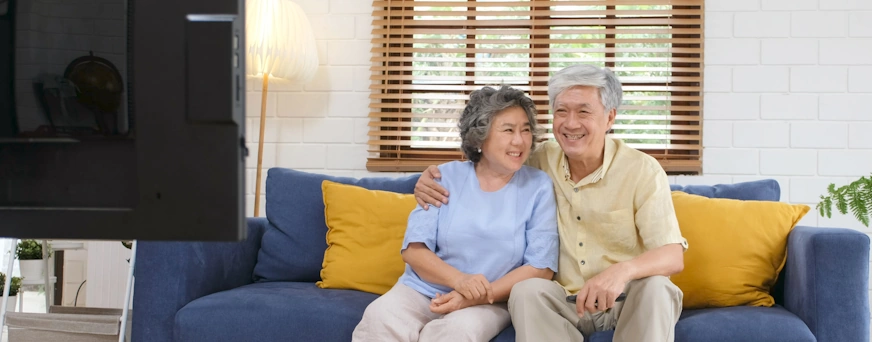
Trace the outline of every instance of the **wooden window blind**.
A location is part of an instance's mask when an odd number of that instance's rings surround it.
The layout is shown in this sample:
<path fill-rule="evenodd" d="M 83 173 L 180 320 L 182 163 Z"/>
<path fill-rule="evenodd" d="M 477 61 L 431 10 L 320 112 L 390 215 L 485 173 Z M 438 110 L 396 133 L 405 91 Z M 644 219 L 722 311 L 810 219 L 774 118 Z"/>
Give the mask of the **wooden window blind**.
<path fill-rule="evenodd" d="M 368 171 L 420 171 L 428 166 L 463 158 L 456 123 L 470 92 L 487 85 L 509 84 L 526 92 L 537 103 L 539 121 L 548 131 L 544 138 L 553 139 L 547 90 L 548 78 L 554 72 L 571 64 L 586 63 L 612 68 L 622 82 L 624 93 L 612 134 L 630 145 L 655 157 L 669 174 L 696 174 L 701 172 L 701 97 L 703 45 L 703 0 L 612 0 L 570 1 L 524 0 L 375 0 L 373 13 L 370 121 Z"/>

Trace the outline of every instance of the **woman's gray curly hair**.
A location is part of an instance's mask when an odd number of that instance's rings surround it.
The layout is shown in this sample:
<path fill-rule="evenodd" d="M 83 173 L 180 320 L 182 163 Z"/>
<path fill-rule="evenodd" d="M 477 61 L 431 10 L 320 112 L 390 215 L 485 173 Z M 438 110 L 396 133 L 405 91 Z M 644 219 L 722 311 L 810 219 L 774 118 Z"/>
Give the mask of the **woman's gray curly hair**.
<path fill-rule="evenodd" d="M 536 142 L 540 133 L 540 128 L 537 123 L 536 118 L 537 111 L 534 102 L 522 91 L 503 85 L 498 90 L 488 86 L 472 92 L 469 100 L 461 116 L 458 124 L 461 140 L 461 149 L 468 159 L 476 163 L 482 158 L 479 150 L 487 137 L 493 117 L 500 112 L 511 107 L 519 107 L 524 110 L 530 123 L 533 140 L 532 149 Z"/>

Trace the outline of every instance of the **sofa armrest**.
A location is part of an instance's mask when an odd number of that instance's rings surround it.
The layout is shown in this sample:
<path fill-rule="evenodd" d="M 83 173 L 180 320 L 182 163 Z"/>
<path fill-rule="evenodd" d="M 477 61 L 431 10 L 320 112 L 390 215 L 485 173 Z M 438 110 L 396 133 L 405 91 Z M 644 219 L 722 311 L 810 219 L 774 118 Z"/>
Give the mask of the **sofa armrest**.
<path fill-rule="evenodd" d="M 854 230 L 841 228 L 817 228 L 800 226 L 794 228 L 788 239 L 784 297 L 785 308 L 801 318 L 820 342 L 868 342 L 870 337 L 870 314 L 869 291 L 870 240 L 867 235 Z"/>
<path fill-rule="evenodd" d="M 244 241 L 236 242 L 187 242 L 143 241 L 137 242 L 137 252 L 135 270 L 132 341 L 173 342 L 173 330 L 175 313 L 188 303 L 200 297 L 252 283 L 252 276 L 263 234 L 269 224 L 266 218 L 247 218 L 248 234 Z"/>

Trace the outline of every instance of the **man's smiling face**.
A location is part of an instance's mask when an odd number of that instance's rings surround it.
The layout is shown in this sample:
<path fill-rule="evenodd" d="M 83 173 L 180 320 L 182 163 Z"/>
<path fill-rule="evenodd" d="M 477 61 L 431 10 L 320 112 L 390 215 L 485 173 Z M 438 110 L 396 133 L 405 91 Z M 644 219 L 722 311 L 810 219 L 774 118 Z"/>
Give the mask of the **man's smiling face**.
<path fill-rule="evenodd" d="M 565 90 L 557 96 L 552 107 L 554 116 L 553 123 L 553 130 L 555 138 L 567 156 L 571 160 L 585 160 L 599 157 L 603 152 L 606 132 L 610 129 L 614 123 L 616 111 L 612 110 L 606 114 L 599 92 L 595 87 L 583 86 L 577 86 Z"/>

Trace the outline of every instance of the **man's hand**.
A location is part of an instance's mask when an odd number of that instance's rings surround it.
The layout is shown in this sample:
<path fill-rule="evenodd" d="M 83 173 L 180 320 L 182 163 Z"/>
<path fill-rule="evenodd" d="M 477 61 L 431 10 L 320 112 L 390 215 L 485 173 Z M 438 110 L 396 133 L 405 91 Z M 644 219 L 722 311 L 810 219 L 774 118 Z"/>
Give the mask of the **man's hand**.
<path fill-rule="evenodd" d="M 477 303 L 464 297 L 456 291 L 453 291 L 445 295 L 436 294 L 436 298 L 431 300 L 430 308 L 431 312 L 444 315 L 470 306 L 476 305 Z"/>
<path fill-rule="evenodd" d="M 431 165 L 423 172 L 416 183 L 414 193 L 416 201 L 424 210 L 428 210 L 431 204 L 441 208 L 442 203 L 447 204 L 449 194 L 447 190 L 434 180 L 437 179 L 441 179 L 441 174 L 439 171 L 437 166 Z"/>
<path fill-rule="evenodd" d="M 624 291 L 627 284 L 631 279 L 625 264 L 619 263 L 611 266 L 599 274 L 586 281 L 584 285 L 577 294 L 576 306 L 576 310 L 579 316 L 583 316 L 585 311 L 592 313 L 599 311 L 605 311 L 615 306 L 615 302 L 618 296 Z"/>
<path fill-rule="evenodd" d="M 480 274 L 464 274 L 456 280 L 455 279 L 453 288 L 466 299 L 478 301 L 481 300 L 485 300 L 489 303 L 493 303 L 494 300 L 493 291 L 491 284 L 486 278 L 486 277 Z"/>

